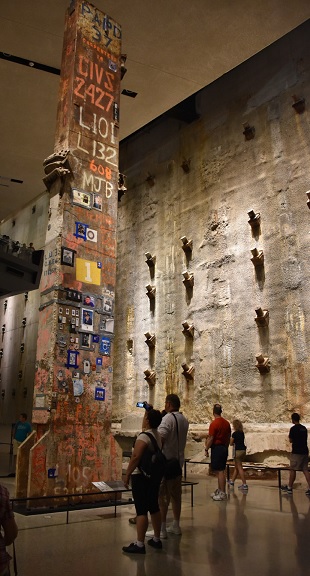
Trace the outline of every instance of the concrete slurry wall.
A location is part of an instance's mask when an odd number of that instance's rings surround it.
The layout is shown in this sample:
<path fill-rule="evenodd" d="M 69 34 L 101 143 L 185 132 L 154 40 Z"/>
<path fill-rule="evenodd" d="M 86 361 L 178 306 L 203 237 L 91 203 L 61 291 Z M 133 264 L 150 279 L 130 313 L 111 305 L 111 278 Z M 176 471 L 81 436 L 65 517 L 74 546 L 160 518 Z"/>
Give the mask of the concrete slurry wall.
<path fill-rule="evenodd" d="M 122 430 L 129 428 L 127 418 L 140 419 L 139 409 L 134 408 L 137 400 L 149 400 L 162 409 L 166 393 L 175 392 L 181 397 L 182 409 L 192 424 L 207 424 L 211 419 L 213 402 L 221 402 L 224 408 L 223 415 L 230 420 L 237 417 L 244 421 L 249 434 L 258 422 L 264 425 L 252 453 L 267 450 L 266 442 L 260 450 L 261 440 L 280 424 L 289 423 L 291 411 L 300 411 L 304 422 L 310 422 L 309 367 L 310 314 L 309 213 L 306 192 L 309 188 L 310 133 L 309 129 L 310 77 L 310 24 L 307 23 L 195 95 L 195 106 L 200 118 L 187 124 L 169 113 L 122 143 L 120 169 L 127 177 L 128 190 L 119 203 L 117 281 L 113 408 L 116 423 L 126 417 Z M 254 319 L 258 307 L 270 312 L 269 328 L 258 328 Z M 256 357 L 259 353 L 270 360 L 270 371 L 262 375 L 256 367 Z M 254 247 L 264 252 L 264 267 L 255 270 L 251 260 Z M 261 222 L 259 229 L 251 230 L 247 212 L 251 209 L 260 214 Z M 182 281 L 184 270 L 194 275 L 194 288 L 187 291 Z M 180 239 L 184 236 L 193 243 L 192 255 L 187 259 Z M 186 338 L 182 332 L 184 320 L 194 325 L 194 339 Z M 292 106 L 295 98 L 305 98 L 306 109 L 299 115 Z M 156 384 L 151 386 L 143 379 L 146 368 L 156 372 Z M 144 252 L 150 252 L 156 259 L 153 279 Z M 155 349 L 150 349 L 145 342 L 146 331 L 156 335 Z M 243 134 L 245 123 L 255 128 L 254 138 L 247 140 Z M 182 362 L 195 369 L 188 381 L 182 373 Z M 156 287 L 155 302 L 147 297 L 145 287 L 149 285 Z M 181 166 L 184 160 L 190 160 L 188 173 Z M 281 449 L 281 442 L 272 444 L 272 450 Z M 283 432 L 286 439 L 288 427 Z"/>

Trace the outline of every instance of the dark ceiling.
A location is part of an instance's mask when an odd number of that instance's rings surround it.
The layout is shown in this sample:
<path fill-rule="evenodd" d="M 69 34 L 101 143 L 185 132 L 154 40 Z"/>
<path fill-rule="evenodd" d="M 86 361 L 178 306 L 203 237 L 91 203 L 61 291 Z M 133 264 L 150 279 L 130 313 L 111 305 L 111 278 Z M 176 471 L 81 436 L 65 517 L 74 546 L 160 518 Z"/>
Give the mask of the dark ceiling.
<path fill-rule="evenodd" d="M 177 0 L 96 0 L 95 6 L 121 24 L 123 35 L 122 52 L 127 54 L 127 72 L 122 82 L 122 89 L 137 92 L 136 98 L 121 95 L 120 137 L 126 137 L 281 37 L 310 17 L 310 0 L 295 0 L 291 3 L 280 0 L 193 0 L 189 1 Z M 70 0 L 11 0 L 2 4 L 0 15 L 1 35 L 0 50 L 2 54 L 0 61 L 1 88 L 0 97 L 1 138 L 0 171 L 0 221 L 7 218 L 44 191 L 42 161 L 53 152 L 57 101 L 62 48 L 65 12 Z M 39 63 L 40 67 L 28 65 L 29 62 Z"/>

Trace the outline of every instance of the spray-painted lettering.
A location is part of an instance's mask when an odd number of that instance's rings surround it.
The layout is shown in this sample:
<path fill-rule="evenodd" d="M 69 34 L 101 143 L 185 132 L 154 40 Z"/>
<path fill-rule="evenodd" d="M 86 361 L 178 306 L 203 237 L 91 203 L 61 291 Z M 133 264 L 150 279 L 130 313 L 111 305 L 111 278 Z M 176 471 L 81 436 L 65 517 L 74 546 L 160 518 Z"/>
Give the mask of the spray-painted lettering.
<path fill-rule="evenodd" d="M 113 86 L 114 78 L 114 74 L 106 70 L 96 62 L 95 63 L 83 55 L 79 55 L 78 71 L 79 75 L 92 81 L 99 85 L 99 86 L 103 83 L 104 88 L 109 91 L 114 92 L 114 84 Z"/>
<path fill-rule="evenodd" d="M 114 188 L 112 183 L 108 181 L 101 177 L 95 176 L 84 171 L 83 173 L 82 188 L 93 193 L 100 193 L 105 194 L 106 198 L 111 198 Z"/>
<path fill-rule="evenodd" d="M 88 85 L 87 84 L 84 78 L 77 77 L 75 78 L 76 86 L 74 90 L 74 94 L 78 97 L 82 98 L 83 101 L 87 101 L 88 98 L 91 103 L 104 111 L 109 111 L 114 100 L 114 96 L 104 91 L 99 87 L 92 83 Z"/>

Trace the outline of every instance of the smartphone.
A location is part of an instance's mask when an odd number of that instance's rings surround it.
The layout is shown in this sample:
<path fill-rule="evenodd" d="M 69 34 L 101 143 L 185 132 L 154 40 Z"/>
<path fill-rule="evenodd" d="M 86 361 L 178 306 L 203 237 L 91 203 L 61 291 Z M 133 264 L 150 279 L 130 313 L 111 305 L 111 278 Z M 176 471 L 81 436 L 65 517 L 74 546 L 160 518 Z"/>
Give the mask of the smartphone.
<path fill-rule="evenodd" d="M 137 402 L 136 406 L 140 408 L 145 408 L 143 409 L 148 410 L 152 407 L 145 401 L 141 402 L 142 401 L 138 402 Z"/>

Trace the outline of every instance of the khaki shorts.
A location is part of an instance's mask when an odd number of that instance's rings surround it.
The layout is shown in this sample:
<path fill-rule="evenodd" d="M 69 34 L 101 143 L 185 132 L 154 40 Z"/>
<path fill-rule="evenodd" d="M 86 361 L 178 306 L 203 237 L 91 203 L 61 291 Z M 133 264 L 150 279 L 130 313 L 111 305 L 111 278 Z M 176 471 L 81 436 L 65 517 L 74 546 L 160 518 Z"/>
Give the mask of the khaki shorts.
<path fill-rule="evenodd" d="M 308 468 L 308 463 L 309 459 L 308 454 L 296 454 L 292 453 L 290 456 L 290 467 L 292 470 L 299 471 L 307 470 Z"/>
<path fill-rule="evenodd" d="M 159 493 L 159 505 L 164 507 L 169 506 L 170 500 L 171 500 L 179 505 L 181 504 L 182 486 L 181 481 L 182 483 L 182 477 L 181 476 L 171 479 L 163 479 L 160 486 Z"/>
<path fill-rule="evenodd" d="M 235 453 L 235 461 L 240 462 L 246 461 L 245 460 L 246 456 L 246 451 L 244 450 L 236 450 Z"/>
<path fill-rule="evenodd" d="M 17 456 L 18 449 L 19 447 L 22 443 L 23 442 L 20 442 L 15 439 L 13 439 L 13 455 L 16 456 Z"/>

